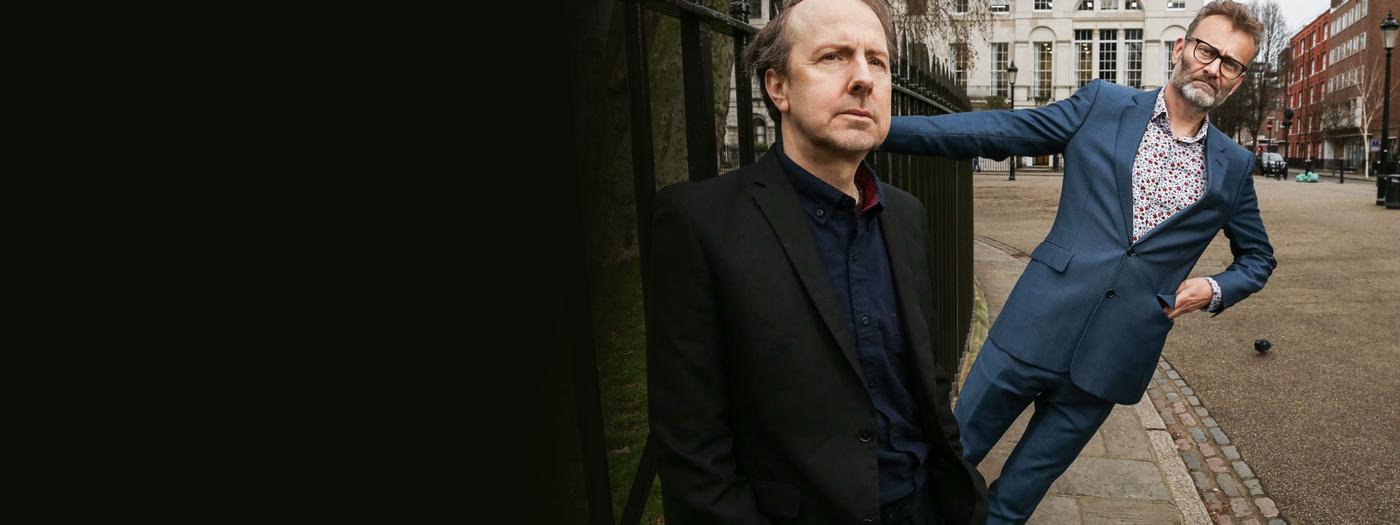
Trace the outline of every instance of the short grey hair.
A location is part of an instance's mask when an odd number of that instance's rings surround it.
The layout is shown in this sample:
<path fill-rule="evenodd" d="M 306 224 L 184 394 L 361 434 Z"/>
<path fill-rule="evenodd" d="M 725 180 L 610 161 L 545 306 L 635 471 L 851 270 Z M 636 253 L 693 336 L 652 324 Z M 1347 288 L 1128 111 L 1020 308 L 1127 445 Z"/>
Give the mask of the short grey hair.
<path fill-rule="evenodd" d="M 1264 27 L 1249 7 L 1243 4 L 1229 0 L 1218 0 L 1205 5 L 1187 27 L 1187 36 L 1191 36 L 1201 20 L 1211 16 L 1224 16 L 1228 19 L 1235 30 L 1242 31 L 1252 38 L 1257 51 L 1259 43 L 1263 38 Z"/>

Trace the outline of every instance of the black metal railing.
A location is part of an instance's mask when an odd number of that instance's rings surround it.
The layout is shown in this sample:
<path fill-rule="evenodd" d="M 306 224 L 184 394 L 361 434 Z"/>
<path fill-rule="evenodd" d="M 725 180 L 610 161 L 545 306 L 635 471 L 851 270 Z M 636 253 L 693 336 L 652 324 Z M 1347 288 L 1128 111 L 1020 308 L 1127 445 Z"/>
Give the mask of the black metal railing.
<path fill-rule="evenodd" d="M 737 95 L 739 165 L 751 164 L 755 158 L 752 104 L 746 103 L 753 79 L 743 65 L 742 51 L 757 28 L 748 24 L 748 1 L 733 0 L 729 15 L 687 0 L 626 0 L 621 6 L 625 11 L 625 38 L 636 213 L 642 275 L 648 275 L 651 207 L 657 178 L 653 154 L 651 93 L 648 81 L 648 48 L 643 20 L 648 12 L 676 19 L 680 23 L 684 105 L 689 181 L 705 180 L 720 175 L 713 104 L 715 79 L 711 54 L 715 33 L 728 35 L 733 42 L 734 68 L 732 76 Z M 935 311 L 934 346 L 938 363 L 948 374 L 956 374 L 969 336 L 973 303 L 971 161 L 907 156 L 874 151 L 868 158 L 882 180 L 915 195 L 927 208 Z M 896 52 L 892 106 L 893 115 L 932 115 L 968 111 L 972 107 L 962 88 L 957 85 L 950 70 L 905 40 Z M 575 366 L 575 387 L 580 395 L 578 420 L 590 521 L 596 525 L 617 523 L 614 518 L 596 366 Z M 647 438 L 620 521 L 624 525 L 638 525 L 656 474 L 656 451 Z M 580 355 L 597 356 L 590 350 Z"/>

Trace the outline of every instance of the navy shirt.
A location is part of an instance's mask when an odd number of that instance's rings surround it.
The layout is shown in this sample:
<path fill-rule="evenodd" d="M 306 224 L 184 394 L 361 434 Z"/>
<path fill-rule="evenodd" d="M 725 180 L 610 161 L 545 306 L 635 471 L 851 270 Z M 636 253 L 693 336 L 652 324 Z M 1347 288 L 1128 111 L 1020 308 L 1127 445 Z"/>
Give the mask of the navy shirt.
<path fill-rule="evenodd" d="M 878 218 L 883 210 L 883 193 L 869 164 L 861 163 L 855 178 L 864 200 L 857 209 L 855 200 L 795 163 L 783 153 L 781 144 L 776 144 L 773 149 L 797 194 L 801 207 L 810 219 L 811 229 L 838 302 L 838 309 L 854 337 L 859 360 L 876 413 L 877 424 L 876 435 L 880 499 L 882 505 L 923 489 L 927 471 L 922 467 L 930 449 L 920 425 L 910 372 L 891 267 Z"/>

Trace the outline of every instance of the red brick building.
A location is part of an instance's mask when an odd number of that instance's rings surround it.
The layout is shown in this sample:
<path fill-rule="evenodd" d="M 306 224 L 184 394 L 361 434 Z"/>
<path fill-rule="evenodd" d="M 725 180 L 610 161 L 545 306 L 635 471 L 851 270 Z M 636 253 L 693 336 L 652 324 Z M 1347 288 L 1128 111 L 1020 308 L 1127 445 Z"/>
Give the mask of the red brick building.
<path fill-rule="evenodd" d="M 1379 27 L 1389 10 L 1400 8 L 1400 0 L 1332 0 L 1327 41 L 1327 85 L 1325 90 L 1333 115 L 1325 127 L 1328 135 L 1323 157 L 1330 159 L 1346 159 L 1350 166 L 1361 166 L 1369 139 L 1379 139 L 1383 100 L 1384 40 Z M 1392 109 L 1389 130 L 1390 148 L 1395 148 L 1396 126 L 1400 121 L 1400 98 L 1392 91 Z M 1362 133 L 1361 124 L 1367 124 L 1367 133 Z M 1394 84 L 1394 77 L 1399 71 L 1392 71 Z"/>
<path fill-rule="evenodd" d="M 1322 129 L 1327 85 L 1328 32 L 1331 12 L 1326 10 L 1291 38 L 1289 44 L 1291 66 L 1287 76 L 1287 87 L 1284 107 L 1293 109 L 1295 114 L 1285 153 L 1288 158 L 1305 159 L 1323 159 L 1326 136 Z"/>

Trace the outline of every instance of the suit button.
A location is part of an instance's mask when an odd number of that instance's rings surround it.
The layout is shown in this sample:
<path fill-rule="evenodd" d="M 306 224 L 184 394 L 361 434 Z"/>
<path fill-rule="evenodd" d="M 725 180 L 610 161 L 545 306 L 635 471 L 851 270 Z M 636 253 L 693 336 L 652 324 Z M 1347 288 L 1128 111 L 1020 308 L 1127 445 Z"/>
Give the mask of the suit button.
<path fill-rule="evenodd" d="M 1126 254 L 1127 256 L 1132 257 L 1136 255 L 1135 249 L 1130 247 L 1127 251 Z"/>
<path fill-rule="evenodd" d="M 860 429 L 857 434 L 858 440 L 863 443 L 870 443 L 873 439 L 873 432 L 868 429 Z"/>
<path fill-rule="evenodd" d="M 1115 298 L 1116 296 L 1116 291 L 1113 289 L 1108 289 L 1105 293 L 1105 297 L 1110 298 Z"/>
<path fill-rule="evenodd" d="M 863 519 L 861 522 L 862 525 L 870 525 L 874 523 L 875 522 L 871 519 L 866 518 L 868 519 Z"/>
<path fill-rule="evenodd" d="M 861 318 L 862 325 L 868 326 L 870 324 L 869 317 L 864 315 Z"/>

